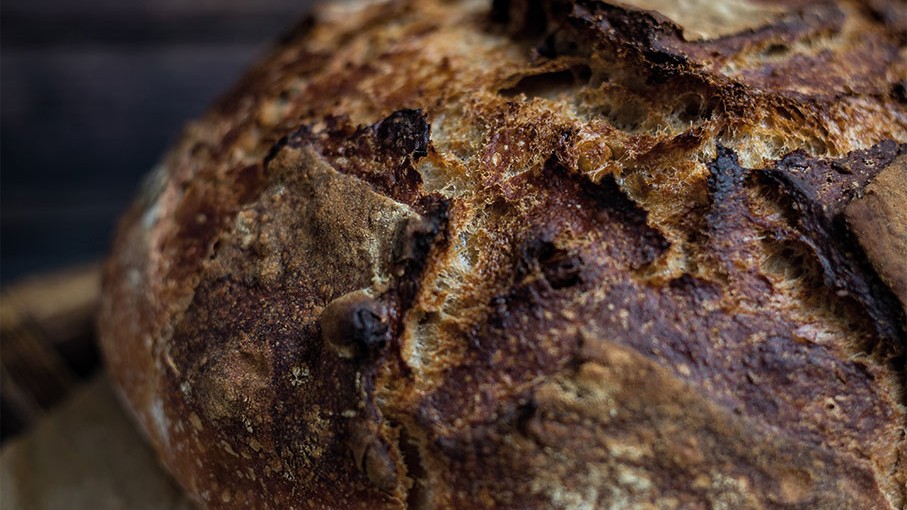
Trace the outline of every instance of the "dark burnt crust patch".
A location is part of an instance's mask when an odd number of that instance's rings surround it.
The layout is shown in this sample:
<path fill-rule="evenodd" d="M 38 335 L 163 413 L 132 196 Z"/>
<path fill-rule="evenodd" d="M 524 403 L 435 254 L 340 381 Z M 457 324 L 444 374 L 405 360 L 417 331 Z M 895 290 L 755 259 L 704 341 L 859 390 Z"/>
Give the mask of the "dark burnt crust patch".
<path fill-rule="evenodd" d="M 746 294 L 752 299 L 757 299 L 769 290 L 757 270 L 752 264 L 755 256 L 752 244 L 747 238 L 751 235 L 754 219 L 749 210 L 745 185 L 750 170 L 740 167 L 736 153 L 718 144 L 716 159 L 708 164 L 709 174 L 707 181 L 710 202 L 704 216 L 706 242 L 709 248 L 710 257 L 715 259 L 726 278 L 735 278 L 742 272 L 747 278 L 741 284 L 747 287 Z"/>
<path fill-rule="evenodd" d="M 417 210 L 422 211 L 422 215 L 419 219 L 402 223 L 397 233 L 393 257 L 394 272 L 397 277 L 394 294 L 398 309 L 404 311 L 410 309 L 421 286 L 422 273 L 433 251 L 444 249 L 449 241 L 448 236 L 448 219 L 449 201 L 436 194 L 429 194 L 422 197 L 417 204 Z M 394 337 L 399 339 L 403 327 L 399 324 Z"/>
<path fill-rule="evenodd" d="M 280 138 L 271 146 L 263 160 L 262 164 L 266 169 L 270 164 L 276 158 L 285 147 L 296 149 L 302 149 L 313 144 L 315 137 L 309 125 L 302 125 L 286 134 Z"/>
<path fill-rule="evenodd" d="M 740 267 L 740 261 L 756 262 L 757 249 L 750 240 L 756 235 L 773 240 L 781 251 L 785 242 L 801 247 L 819 270 L 820 280 L 814 283 L 844 303 L 845 308 L 859 307 L 866 318 L 863 325 L 872 328 L 879 341 L 864 348 L 876 350 L 880 359 L 896 361 L 903 356 L 905 345 L 904 317 L 895 297 L 879 278 L 845 223 L 843 212 L 848 203 L 860 196 L 865 186 L 906 147 L 887 140 L 868 150 L 854 152 L 840 159 L 812 158 L 801 151 L 784 156 L 773 168 L 754 170 L 742 168 L 732 150 L 718 145 L 716 159 L 708 164 L 710 174 L 707 180 L 710 204 L 703 217 L 705 224 L 704 231 L 710 251 L 728 277 L 745 274 L 750 276 L 740 281 L 747 295 L 756 301 L 771 291 L 761 269 L 755 265 Z M 753 208 L 751 194 L 758 189 L 783 210 L 783 218 L 763 218 Z"/>
<path fill-rule="evenodd" d="M 427 155 L 430 147 L 430 127 L 422 110 L 404 109 L 395 112 L 373 125 L 353 127 L 344 118 L 328 118 L 325 131 L 318 134 L 318 146 L 321 154 L 330 160 L 339 171 L 355 176 L 369 183 L 378 192 L 414 207 L 418 207 L 425 199 L 421 190 L 422 178 L 413 164 Z"/>
<path fill-rule="evenodd" d="M 808 214 L 824 216 L 827 220 L 833 220 L 851 200 L 860 196 L 868 182 L 900 154 L 907 152 L 907 144 L 898 144 L 891 140 L 887 140 L 867 150 L 853 152 L 842 158 L 834 159 L 825 159 L 809 157 L 805 152 L 800 151 L 787 155 L 773 168 L 764 170 L 761 174 L 787 189 L 789 194 L 798 196 L 800 201 L 816 204 L 821 203 L 821 210 L 808 211 Z"/>
<path fill-rule="evenodd" d="M 433 236 L 443 229 L 448 205 L 443 197 L 436 193 L 425 193 L 421 191 L 422 177 L 415 169 L 414 164 L 428 155 L 431 145 L 430 126 L 422 109 L 400 109 L 371 125 L 353 127 L 345 118 L 332 116 L 324 119 L 323 129 L 316 132 L 311 125 L 301 125 L 280 138 L 272 145 L 263 161 L 263 167 L 267 166 L 284 147 L 300 149 L 310 146 L 328 160 L 339 171 L 359 178 L 368 183 L 376 192 L 413 207 L 427 218 L 421 229 Z M 426 237 L 419 234 L 418 239 Z"/>
<path fill-rule="evenodd" d="M 430 139 L 430 126 L 427 122 L 422 111 L 414 109 L 403 109 L 395 112 L 378 123 L 374 128 L 377 140 L 382 147 L 394 154 L 417 159 L 427 156 Z"/>
<path fill-rule="evenodd" d="M 735 84 L 723 78 L 717 71 L 725 63 L 741 56 L 786 51 L 799 42 L 840 34 L 847 16 L 835 2 L 823 1 L 806 2 L 767 25 L 754 30 L 703 41 L 685 41 L 681 26 L 653 11 L 644 11 L 602 2 L 587 1 L 569 2 L 565 1 L 539 2 L 529 0 L 528 4 L 541 3 L 547 7 L 549 32 L 538 53 L 549 58 L 561 54 L 587 53 L 595 40 L 645 63 L 644 67 L 655 72 L 653 77 L 701 79 L 725 95 L 735 96 Z M 816 73 L 825 67 L 826 72 L 821 74 L 821 88 L 826 89 L 830 86 L 842 93 L 853 92 L 855 86 L 871 86 L 863 92 L 878 92 L 878 87 L 884 85 L 884 69 L 896 56 L 900 45 L 895 38 L 873 48 L 870 53 L 860 46 L 845 55 L 847 59 L 866 59 L 871 65 L 855 66 L 868 80 L 856 80 L 843 74 L 839 66 L 841 57 L 828 53 L 805 57 L 794 56 L 782 61 L 767 59 L 737 76 L 745 84 L 773 91 L 793 90 L 800 86 L 818 85 Z M 566 37 L 572 44 L 558 46 L 554 41 Z"/>
<path fill-rule="evenodd" d="M 866 185 L 898 155 L 907 152 L 907 145 L 886 141 L 866 151 L 857 151 L 839 159 L 825 160 L 810 158 L 801 152 L 786 156 L 773 168 L 759 172 L 760 180 L 780 194 L 790 223 L 787 227 L 772 228 L 771 233 L 777 241 L 795 241 L 809 249 L 821 269 L 823 284 L 842 298 L 851 298 L 862 308 L 882 341 L 872 348 L 881 349 L 882 358 L 903 357 L 907 340 L 904 313 L 890 289 L 881 281 L 845 222 L 843 211 L 850 202 L 861 195 Z"/>

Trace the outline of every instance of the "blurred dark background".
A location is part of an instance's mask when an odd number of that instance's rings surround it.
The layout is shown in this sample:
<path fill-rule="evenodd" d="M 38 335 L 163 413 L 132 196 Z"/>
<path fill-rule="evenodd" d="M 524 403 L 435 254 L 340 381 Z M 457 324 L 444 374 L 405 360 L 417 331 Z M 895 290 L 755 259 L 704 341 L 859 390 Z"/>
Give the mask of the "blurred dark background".
<path fill-rule="evenodd" d="M 105 253 L 117 215 L 127 206 L 142 175 L 149 170 L 179 133 L 185 121 L 201 114 L 277 36 L 290 28 L 297 18 L 310 9 L 312 0 L 3 0 L 0 6 L 0 283 L 6 285 L 32 273 L 100 259 Z"/>

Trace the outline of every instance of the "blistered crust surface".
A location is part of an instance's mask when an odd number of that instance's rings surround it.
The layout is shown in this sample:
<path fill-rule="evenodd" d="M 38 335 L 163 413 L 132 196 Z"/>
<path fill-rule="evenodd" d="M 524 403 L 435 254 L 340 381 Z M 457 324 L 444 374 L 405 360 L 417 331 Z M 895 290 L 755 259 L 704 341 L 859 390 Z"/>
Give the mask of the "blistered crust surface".
<path fill-rule="evenodd" d="M 625 2 L 497 0 L 493 2 L 330 3 L 304 22 L 183 136 L 152 175 L 119 230 L 107 269 L 100 329 L 109 368 L 164 463 L 205 508 L 901 508 L 907 500 L 903 201 L 907 124 L 906 8 L 899 2 L 634 0 Z"/>

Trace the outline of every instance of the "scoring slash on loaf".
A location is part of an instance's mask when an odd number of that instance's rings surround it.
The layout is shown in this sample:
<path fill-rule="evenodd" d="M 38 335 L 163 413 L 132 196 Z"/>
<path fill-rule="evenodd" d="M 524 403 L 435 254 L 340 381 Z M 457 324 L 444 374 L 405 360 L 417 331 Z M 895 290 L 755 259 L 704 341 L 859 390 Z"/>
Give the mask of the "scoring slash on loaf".
<path fill-rule="evenodd" d="M 487 1 L 394 0 L 327 4 L 306 20 L 184 135 L 150 177 L 119 229 L 106 270 L 100 325 L 102 347 L 126 403 L 175 479 L 205 508 L 565 508 L 903 508 L 907 501 L 904 191 L 907 187 L 907 11 L 900 1 L 501 0 Z"/>

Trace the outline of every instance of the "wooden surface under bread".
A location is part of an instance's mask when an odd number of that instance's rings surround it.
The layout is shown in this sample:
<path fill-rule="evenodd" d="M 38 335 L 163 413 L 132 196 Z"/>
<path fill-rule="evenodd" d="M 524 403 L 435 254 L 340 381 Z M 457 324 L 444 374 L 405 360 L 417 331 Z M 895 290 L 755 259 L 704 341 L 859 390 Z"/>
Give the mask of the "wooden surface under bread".
<path fill-rule="evenodd" d="M 0 393 L 3 399 L 2 421 L 15 421 L 15 437 L 5 439 L 0 452 L 0 508 L 7 510 L 185 510 L 192 506 L 166 472 L 122 406 L 107 376 L 102 373 L 93 335 L 99 288 L 99 265 L 87 265 L 36 275 L 4 289 L 0 301 Z"/>
<path fill-rule="evenodd" d="M 2 406 L 2 441 L 26 431 L 69 395 L 82 381 L 97 372 L 101 365 L 94 335 L 94 324 L 100 289 L 100 273 L 98 264 L 90 264 L 31 276 L 3 289 L 0 296 L 0 395 Z"/>
<path fill-rule="evenodd" d="M 0 455 L 0 506 L 5 510 L 187 510 L 194 507 L 159 464 L 154 453 L 140 435 L 134 423 L 126 414 L 107 377 L 100 375 L 77 389 L 69 400 L 46 416 L 35 428 L 5 444 Z"/>

